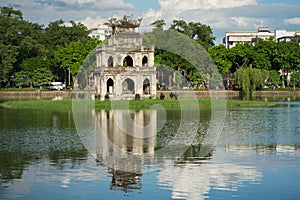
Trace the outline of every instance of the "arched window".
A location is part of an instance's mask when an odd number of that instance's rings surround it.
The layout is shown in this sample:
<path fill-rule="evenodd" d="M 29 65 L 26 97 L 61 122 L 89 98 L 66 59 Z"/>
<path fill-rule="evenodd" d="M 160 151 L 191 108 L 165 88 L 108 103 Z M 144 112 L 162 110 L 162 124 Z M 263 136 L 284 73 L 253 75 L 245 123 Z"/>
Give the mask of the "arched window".
<path fill-rule="evenodd" d="M 144 56 L 142 60 L 142 66 L 148 66 L 148 60 L 147 56 Z"/>
<path fill-rule="evenodd" d="M 150 82 L 148 78 L 146 78 L 143 82 L 143 90 L 144 94 L 150 94 Z"/>
<path fill-rule="evenodd" d="M 113 67 L 113 57 L 111 55 L 108 60 L 108 67 Z"/>
<path fill-rule="evenodd" d="M 122 93 L 125 94 L 134 94 L 135 92 L 135 85 L 133 80 L 129 78 L 127 78 L 123 81 L 122 86 Z"/>
<path fill-rule="evenodd" d="M 133 67 L 133 61 L 132 57 L 128 55 L 128 56 L 125 57 L 123 61 L 123 67 Z"/>
<path fill-rule="evenodd" d="M 109 94 L 113 94 L 114 92 L 114 82 L 110 77 L 107 81 L 107 93 Z"/>

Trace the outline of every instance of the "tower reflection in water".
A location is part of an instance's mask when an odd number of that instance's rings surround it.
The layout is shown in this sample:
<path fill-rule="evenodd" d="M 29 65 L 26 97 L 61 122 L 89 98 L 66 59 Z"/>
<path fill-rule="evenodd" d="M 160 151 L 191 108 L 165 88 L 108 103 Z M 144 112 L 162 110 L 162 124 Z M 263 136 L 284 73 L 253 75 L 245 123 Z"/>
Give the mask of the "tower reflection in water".
<path fill-rule="evenodd" d="M 108 166 L 108 173 L 111 174 L 112 178 L 110 189 L 117 190 L 122 190 L 126 192 L 129 190 L 141 188 L 140 176 L 142 176 L 142 165 L 154 163 L 154 151 L 156 136 L 157 114 L 157 110 L 109 110 L 111 111 L 102 110 L 97 113 L 97 119 L 101 130 L 97 132 L 96 151 L 96 157 L 97 161 L 104 165 Z"/>

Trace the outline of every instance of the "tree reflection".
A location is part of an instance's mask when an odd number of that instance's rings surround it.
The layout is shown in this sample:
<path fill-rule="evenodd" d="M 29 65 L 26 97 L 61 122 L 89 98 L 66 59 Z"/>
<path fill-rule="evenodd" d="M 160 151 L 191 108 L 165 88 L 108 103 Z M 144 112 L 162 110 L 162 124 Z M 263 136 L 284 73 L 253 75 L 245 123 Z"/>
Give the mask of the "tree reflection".
<path fill-rule="evenodd" d="M 31 159 L 33 159 L 31 156 L 31 158 L 25 155 L 21 152 L 10 152 L 0 151 L 0 179 L 1 183 L 0 185 L 4 184 L 4 185 L 10 182 L 13 182 L 14 179 L 21 179 L 22 177 L 23 171 L 29 163 L 27 162 Z"/>
<path fill-rule="evenodd" d="M 82 144 L 74 128 L 74 124 L 71 111 L 67 109 L 63 110 L 40 109 L 17 109 L 17 113 L 15 109 L 2 109 L 0 113 L 1 118 L 0 123 L 0 185 L 11 184 L 17 179 L 22 179 L 24 171 L 30 166 L 45 160 L 50 162 L 52 166 L 56 166 L 59 170 L 65 168 L 65 163 L 72 163 L 73 166 L 81 163 L 87 160 L 88 153 Z"/>

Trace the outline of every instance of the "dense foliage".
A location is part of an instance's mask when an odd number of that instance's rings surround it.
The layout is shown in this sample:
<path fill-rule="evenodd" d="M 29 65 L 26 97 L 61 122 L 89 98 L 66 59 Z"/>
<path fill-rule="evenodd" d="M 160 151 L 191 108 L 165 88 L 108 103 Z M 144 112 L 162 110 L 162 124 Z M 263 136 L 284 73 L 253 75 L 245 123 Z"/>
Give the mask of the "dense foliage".
<path fill-rule="evenodd" d="M 167 30 L 179 33 L 202 46 L 205 51 L 209 53 L 210 59 L 205 60 L 199 65 L 206 64 L 203 73 L 196 69 L 197 67 L 191 58 L 184 58 L 179 55 L 157 48 L 155 52 L 155 63 L 158 68 L 158 71 L 162 70 L 172 73 L 167 75 L 169 80 L 164 80 L 167 84 L 173 82 L 173 87 L 177 87 L 190 86 L 194 87 L 206 84 L 208 87 L 216 80 L 212 80 L 213 65 L 217 66 L 218 70 L 221 75 L 234 74 L 234 80 L 229 84 L 239 84 L 240 88 L 243 88 L 245 94 L 250 95 L 252 90 L 259 89 L 266 85 L 277 87 L 286 87 L 290 86 L 296 88 L 300 82 L 300 45 L 290 42 L 277 42 L 271 38 L 267 40 L 259 40 L 253 44 L 248 43 L 242 44 L 238 44 L 232 48 L 228 49 L 223 45 L 214 45 L 215 38 L 212 30 L 210 26 L 196 22 L 186 22 L 182 20 L 174 20 Z M 32 87 L 47 84 L 53 81 L 59 81 L 72 84 L 76 80 L 76 76 L 80 71 L 83 63 L 90 65 L 91 71 L 95 63 L 86 59 L 87 55 L 101 42 L 88 37 L 89 32 L 83 24 L 78 24 L 72 21 L 67 24 L 63 21 L 59 20 L 49 23 L 47 27 L 24 20 L 21 11 L 6 7 L 0 7 L 0 87 Z M 165 20 L 161 19 L 152 23 L 153 31 L 158 30 L 164 30 Z M 203 52 L 197 51 L 199 58 L 203 58 Z M 158 73 L 158 79 L 162 77 L 162 73 Z M 189 50 L 194 53 L 194 49 Z M 216 83 L 221 85 L 224 83 Z"/>
<path fill-rule="evenodd" d="M 174 20 L 169 29 L 164 30 L 165 23 L 163 19 L 155 21 L 151 24 L 154 28 L 152 32 L 145 34 L 143 39 L 145 45 L 154 44 L 156 48 L 155 53 L 155 63 L 158 69 L 158 82 L 161 84 L 166 84 L 168 88 L 182 88 L 186 86 L 195 88 L 199 88 L 205 84 L 212 85 L 214 84 L 215 73 L 213 67 L 212 68 L 213 62 L 207 52 L 208 48 L 214 45 L 214 38 L 212 35 L 212 30 L 209 26 L 196 22 L 187 23 L 182 20 Z M 219 86 L 221 84 L 219 80 L 218 82 Z"/>
<path fill-rule="evenodd" d="M 260 40 L 253 44 L 248 43 L 242 44 L 238 44 L 232 48 L 226 49 L 224 45 L 221 45 L 212 47 L 208 50 L 211 56 L 218 67 L 221 73 L 235 73 L 236 83 L 241 84 L 240 86 L 243 90 L 246 96 L 251 96 L 251 92 L 255 89 L 261 89 L 264 85 L 274 89 L 278 87 L 295 87 L 300 84 L 299 74 L 300 66 L 300 48 L 299 44 L 291 42 L 276 42 L 271 38 L 268 40 Z M 248 81 L 249 85 L 245 85 L 245 72 L 251 70 L 264 75 L 263 79 L 258 82 L 254 85 Z M 256 76 L 248 75 L 247 79 L 256 78 Z"/>
<path fill-rule="evenodd" d="M 88 37 L 89 32 L 85 26 L 81 24 L 77 24 L 71 21 L 68 26 L 63 20 L 52 22 L 45 28 L 44 26 L 24 20 L 21 11 L 6 7 L 0 7 L 0 87 L 30 87 L 48 84 L 52 81 L 56 81 L 67 82 L 69 71 L 74 78 L 79 68 L 78 63 L 82 63 L 91 50 L 100 42 Z M 73 60 L 69 58 L 72 56 Z"/>

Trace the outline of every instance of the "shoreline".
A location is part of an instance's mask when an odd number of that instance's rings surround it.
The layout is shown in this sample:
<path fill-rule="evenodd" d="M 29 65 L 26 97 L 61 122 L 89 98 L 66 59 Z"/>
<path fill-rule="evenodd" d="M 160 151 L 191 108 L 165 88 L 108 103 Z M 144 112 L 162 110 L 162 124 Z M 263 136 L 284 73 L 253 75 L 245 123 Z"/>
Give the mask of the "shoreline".
<path fill-rule="evenodd" d="M 72 91 L 42 91 L 36 90 L 38 91 L 0 91 L 0 99 L 5 99 L 3 100 L 9 99 L 18 100 L 33 99 L 37 100 L 44 99 L 54 100 L 67 99 L 71 99 L 72 95 Z M 155 96 L 159 97 L 160 93 L 164 93 L 166 97 L 170 97 L 169 96 L 171 92 L 176 92 L 179 96 L 189 98 L 187 97 L 208 98 L 224 98 L 232 100 L 241 100 L 241 91 L 226 90 L 216 91 L 218 90 L 202 91 L 180 90 L 175 90 L 173 91 L 157 91 Z M 266 100 L 270 99 L 270 100 L 278 98 L 290 98 L 295 99 L 300 98 L 300 91 L 281 91 L 274 90 L 270 91 L 254 91 L 253 94 L 254 99 L 262 100 Z"/>
<path fill-rule="evenodd" d="M 100 101 L 98 100 L 94 101 L 90 100 L 76 99 L 74 105 L 74 101 L 70 99 L 60 100 L 10 100 L 0 103 L 0 107 L 4 108 L 19 109 L 72 109 L 72 107 L 81 108 L 91 108 L 90 106 L 94 107 L 97 110 L 110 110 L 114 105 L 113 109 L 127 109 L 144 110 L 151 109 L 151 106 L 155 105 L 159 105 L 163 106 L 165 110 L 181 110 L 182 103 L 184 103 L 186 109 L 195 109 L 193 106 L 195 102 L 192 98 L 184 98 L 179 101 L 179 100 L 168 98 L 164 100 L 153 99 L 129 100 L 129 104 L 124 104 L 124 100 L 112 100 L 115 102 L 113 106 L 111 101 Z M 214 109 L 242 108 L 249 107 L 273 107 L 277 105 L 273 102 L 265 101 L 252 101 L 230 100 L 218 99 L 198 98 L 197 101 L 200 109 L 203 110 L 212 109 L 212 105 Z M 120 102 L 120 104 L 117 103 Z"/>

